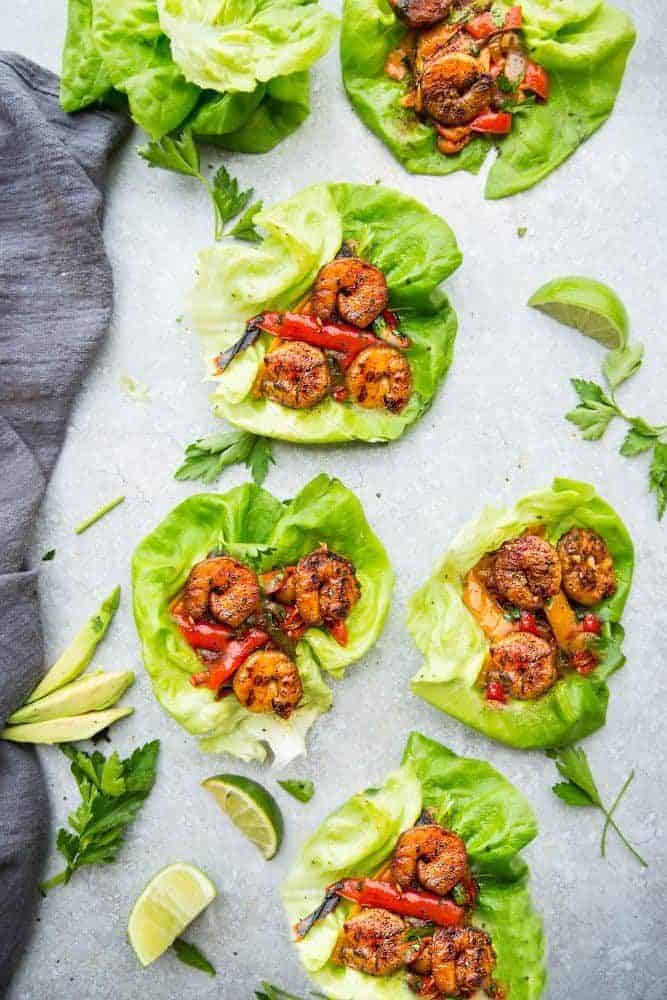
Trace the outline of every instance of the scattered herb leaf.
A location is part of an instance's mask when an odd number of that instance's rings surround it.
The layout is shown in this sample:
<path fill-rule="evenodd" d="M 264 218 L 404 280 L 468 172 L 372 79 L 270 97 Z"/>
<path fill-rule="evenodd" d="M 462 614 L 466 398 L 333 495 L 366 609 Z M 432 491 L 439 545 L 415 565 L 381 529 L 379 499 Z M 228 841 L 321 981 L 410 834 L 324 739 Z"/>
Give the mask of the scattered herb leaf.
<path fill-rule="evenodd" d="M 120 378 L 120 385 L 128 397 L 137 402 L 151 402 L 151 397 L 149 388 L 138 381 L 131 375 L 123 374 Z"/>
<path fill-rule="evenodd" d="M 146 160 L 150 167 L 155 167 L 203 179 L 200 169 L 200 158 L 191 130 L 185 129 L 180 136 L 171 137 L 167 136 L 158 141 L 152 141 L 145 146 L 137 149 L 139 156 Z"/>
<path fill-rule="evenodd" d="M 41 558 L 41 560 L 46 562 L 51 561 L 55 558 L 56 550 L 55 548 L 46 551 Z"/>
<path fill-rule="evenodd" d="M 184 964 L 204 972 L 211 976 L 215 976 L 216 972 L 215 968 L 202 953 L 196 945 L 188 942 L 181 938 L 176 938 L 172 946 L 179 960 Z"/>
<path fill-rule="evenodd" d="M 299 801 L 305 803 L 309 802 L 312 798 L 315 790 L 312 780 L 286 779 L 277 782 L 286 792 Z"/>
<path fill-rule="evenodd" d="M 498 76 L 496 83 L 500 90 L 505 93 L 513 93 L 517 88 L 519 81 L 512 82 L 504 73 Z"/>
<path fill-rule="evenodd" d="M 262 982 L 260 991 L 255 991 L 255 996 L 256 1000 L 303 1000 L 298 997 L 266 982 Z"/>
<path fill-rule="evenodd" d="M 432 936 L 436 929 L 434 924 L 430 923 L 428 923 L 421 925 L 414 925 L 409 928 L 404 938 L 409 941 L 419 941 L 424 938 Z"/>
<path fill-rule="evenodd" d="M 667 506 L 667 442 L 659 442 L 655 445 L 653 457 L 649 473 L 649 490 L 656 493 L 658 518 L 661 519 Z"/>
<path fill-rule="evenodd" d="M 90 527 L 125 500 L 125 495 L 120 495 L 102 507 L 97 511 L 78 525 L 75 529 L 75 534 L 80 535 Z"/>
<path fill-rule="evenodd" d="M 263 483 L 268 471 L 269 464 L 274 462 L 269 439 L 263 438 L 246 431 L 231 431 L 199 439 L 186 447 L 184 461 L 175 473 L 176 480 L 200 480 L 205 483 L 211 483 L 218 479 L 224 470 L 233 464 L 244 463 L 250 470 L 254 481 L 259 485 Z"/>
<path fill-rule="evenodd" d="M 87 865 L 114 862 L 124 841 L 125 829 L 135 818 L 154 785 L 160 740 L 155 740 L 136 749 L 128 759 L 121 760 L 116 752 L 107 758 L 97 750 L 89 754 L 71 745 L 62 745 L 61 749 L 71 762 L 71 771 L 81 794 L 81 803 L 67 818 L 73 833 L 63 827 L 57 831 L 56 846 L 66 859 L 66 868 L 40 886 L 41 891 L 45 892 L 59 884 L 66 884 L 77 869 Z"/>
<path fill-rule="evenodd" d="M 517 228 L 517 236 L 521 239 L 525 237 L 527 233 L 528 230 L 526 226 L 521 226 Z"/>
<path fill-rule="evenodd" d="M 232 178 L 224 165 L 221 165 L 215 173 L 211 190 L 211 196 L 213 200 L 216 214 L 215 227 L 215 237 L 217 241 L 222 238 L 225 224 L 245 209 L 253 194 L 253 188 L 240 192 L 237 178 Z"/>
<path fill-rule="evenodd" d="M 564 803 L 574 807 L 594 807 L 599 809 L 606 818 L 600 843 L 601 855 L 606 857 L 606 841 L 608 829 L 612 827 L 626 847 L 640 863 L 644 867 L 648 867 L 647 862 L 632 846 L 618 827 L 613 817 L 618 806 L 634 777 L 634 769 L 630 774 L 616 798 L 610 811 L 604 806 L 594 779 L 584 749 L 575 747 L 568 747 L 548 754 L 555 760 L 559 773 L 567 780 L 551 786 L 553 791 Z"/>
<path fill-rule="evenodd" d="M 260 213 L 263 207 L 263 201 L 258 201 L 248 207 L 243 213 L 233 228 L 229 231 L 228 235 L 244 241 L 257 243 L 262 242 L 262 237 L 255 227 L 254 222 L 255 217 Z"/>

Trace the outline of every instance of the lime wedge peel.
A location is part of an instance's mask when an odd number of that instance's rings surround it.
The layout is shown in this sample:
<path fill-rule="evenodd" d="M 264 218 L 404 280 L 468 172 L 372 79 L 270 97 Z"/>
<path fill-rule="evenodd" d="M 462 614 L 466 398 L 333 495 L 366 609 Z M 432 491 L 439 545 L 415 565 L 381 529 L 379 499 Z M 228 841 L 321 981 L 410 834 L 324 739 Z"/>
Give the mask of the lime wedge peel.
<path fill-rule="evenodd" d="M 195 866 L 185 863 L 174 863 L 162 869 L 152 878 L 136 901 L 130 914 L 127 931 L 129 940 L 142 966 L 149 965 L 164 953 L 198 915 L 212 902 L 216 895 L 215 887 L 209 878 Z"/>
<path fill-rule="evenodd" d="M 594 279 L 581 276 L 567 276 L 554 279 L 541 287 L 529 298 L 528 305 L 546 313 L 556 320 L 577 330 L 611 350 L 625 347 L 628 339 L 629 321 L 625 307 L 615 292 L 608 286 Z"/>
<path fill-rule="evenodd" d="M 282 841 L 284 827 L 282 814 L 276 801 L 263 786 L 249 778 L 232 774 L 221 774 L 207 778 L 201 785 L 213 795 L 220 807 L 245 837 L 257 846 L 265 859 L 269 860 L 275 856 Z"/>

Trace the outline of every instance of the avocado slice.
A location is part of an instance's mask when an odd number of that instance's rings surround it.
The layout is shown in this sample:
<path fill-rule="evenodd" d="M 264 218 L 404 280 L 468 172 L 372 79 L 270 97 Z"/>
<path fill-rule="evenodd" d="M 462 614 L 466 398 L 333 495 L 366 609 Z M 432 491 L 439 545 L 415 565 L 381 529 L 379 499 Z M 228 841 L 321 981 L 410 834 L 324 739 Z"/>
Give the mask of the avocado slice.
<path fill-rule="evenodd" d="M 107 673 L 98 671 L 66 685 L 39 700 L 28 703 L 8 717 L 7 723 L 12 725 L 43 722 L 105 709 L 113 705 L 134 681 L 135 675 L 130 671 Z"/>
<path fill-rule="evenodd" d="M 101 730 L 106 728 L 120 719 L 133 713 L 133 707 L 112 708 L 99 712 L 94 712 L 65 718 L 53 719 L 48 721 L 8 727 L 0 733 L 0 739 L 22 743 L 54 744 L 88 739 Z"/>
<path fill-rule="evenodd" d="M 43 678 L 27 699 L 27 704 L 42 698 L 80 676 L 86 669 L 99 643 L 103 638 L 118 607 L 120 596 L 120 586 L 116 588 L 102 604 L 97 614 L 91 617 Z"/>

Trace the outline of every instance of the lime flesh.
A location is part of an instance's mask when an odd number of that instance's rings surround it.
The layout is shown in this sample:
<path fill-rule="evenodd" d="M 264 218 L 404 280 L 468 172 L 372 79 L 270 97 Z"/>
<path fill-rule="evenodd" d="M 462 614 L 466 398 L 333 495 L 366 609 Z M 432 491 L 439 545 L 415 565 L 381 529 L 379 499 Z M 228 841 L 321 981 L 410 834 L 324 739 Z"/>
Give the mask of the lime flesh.
<path fill-rule="evenodd" d="M 129 940 L 141 964 L 146 966 L 154 961 L 168 949 L 173 942 L 198 915 L 209 905 L 216 895 L 216 889 L 208 877 L 195 866 L 184 863 L 174 863 L 160 870 L 150 881 L 137 900 L 130 914 L 127 931 Z"/>
<path fill-rule="evenodd" d="M 230 774 L 223 774 L 207 778 L 201 786 L 212 793 L 221 808 L 244 836 L 257 846 L 267 861 L 276 855 L 281 843 L 283 834 L 283 820 L 281 812 L 274 798 L 258 783 L 242 776 Z"/>
<path fill-rule="evenodd" d="M 611 350 L 626 346 L 629 326 L 628 316 L 623 303 L 610 287 L 596 280 L 579 276 L 568 276 L 555 279 L 542 286 L 531 296 L 528 305 L 541 310 L 560 322 L 574 328 Z"/>

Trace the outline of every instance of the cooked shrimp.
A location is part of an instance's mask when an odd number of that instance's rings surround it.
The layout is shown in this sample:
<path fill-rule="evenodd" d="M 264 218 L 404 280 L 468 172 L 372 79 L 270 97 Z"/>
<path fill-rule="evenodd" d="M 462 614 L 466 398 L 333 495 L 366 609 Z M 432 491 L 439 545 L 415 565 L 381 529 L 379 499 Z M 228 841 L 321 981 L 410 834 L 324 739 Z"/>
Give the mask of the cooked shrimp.
<path fill-rule="evenodd" d="M 352 398 L 362 407 L 372 409 L 386 408 L 390 413 L 400 413 L 409 401 L 412 385 L 411 369 L 407 358 L 396 349 L 386 346 L 365 348 L 358 354 L 348 369 L 346 384 Z"/>
<path fill-rule="evenodd" d="M 432 972 L 437 987 L 444 997 L 469 997 L 479 990 L 487 991 L 490 987 L 496 957 L 489 937 L 482 929 L 473 927 L 461 928 L 438 928 L 433 937 L 431 951 Z"/>
<path fill-rule="evenodd" d="M 453 155 L 459 152 L 468 145 L 472 138 L 472 131 L 469 126 L 447 127 L 436 124 L 436 130 L 438 134 L 437 145 L 439 151 L 446 155 Z"/>
<path fill-rule="evenodd" d="M 361 592 L 353 564 L 339 554 L 330 551 L 326 545 L 322 545 L 298 561 L 295 577 L 295 592 L 297 609 L 304 622 L 310 625 L 325 625 L 330 626 L 345 619 L 360 598 Z"/>
<path fill-rule="evenodd" d="M 505 542 L 498 551 L 494 560 L 494 582 L 501 598 L 525 610 L 537 610 L 543 607 L 546 602 L 558 592 L 561 582 L 561 565 L 555 548 L 544 539 L 534 534 L 527 534 Z"/>
<path fill-rule="evenodd" d="M 390 4 L 397 16 L 412 28 L 421 28 L 438 23 L 444 19 L 455 5 L 458 0 L 390 0 Z"/>
<path fill-rule="evenodd" d="M 449 52 L 461 51 L 472 55 L 472 38 L 461 30 L 460 26 L 443 23 L 435 26 L 419 33 L 416 47 L 415 58 L 420 70 L 426 62 L 445 49 Z"/>
<path fill-rule="evenodd" d="M 416 826 L 402 834 L 398 841 L 392 858 L 391 869 L 392 879 L 403 889 L 420 887 L 443 896 L 452 890 L 456 884 L 468 877 L 468 862 L 466 846 L 460 837 L 437 824 L 426 824 Z"/>
<path fill-rule="evenodd" d="M 403 918 L 386 910 L 378 908 L 368 908 L 347 920 L 344 924 L 332 957 L 335 962 L 358 970 L 372 976 L 383 976 L 396 972 L 410 961 L 420 949 L 419 943 L 406 940 L 407 925 Z"/>
<path fill-rule="evenodd" d="M 301 342 L 281 342 L 266 354 L 258 379 L 257 388 L 259 394 L 287 407 L 297 409 L 308 409 L 314 407 L 325 397 L 330 387 L 330 371 L 324 352 L 317 347 Z"/>
<path fill-rule="evenodd" d="M 616 575 L 612 558 L 606 543 L 598 534 L 586 529 L 573 528 L 558 541 L 557 550 L 562 569 L 562 581 L 565 592 L 570 599 L 584 606 L 591 606 L 614 594 L 617 588 Z"/>
<path fill-rule="evenodd" d="M 493 88 L 493 80 L 490 75 L 481 73 L 476 58 L 463 52 L 446 52 L 426 61 L 418 77 L 418 99 L 417 108 L 444 126 L 462 126 L 468 124 L 488 106 Z"/>
<path fill-rule="evenodd" d="M 337 312 L 343 320 L 360 328 L 368 327 L 386 308 L 388 303 L 388 290 L 386 280 L 381 270 L 357 257 L 341 256 L 322 267 L 316 279 L 311 298 L 311 307 L 315 315 L 322 321 L 329 321 Z"/>
<path fill-rule="evenodd" d="M 491 664 L 486 673 L 486 680 L 499 682 L 505 691 L 516 699 L 529 700 L 538 698 L 553 686 L 557 679 L 556 658 L 554 648 L 544 639 L 531 633 L 517 632 L 492 645 L 490 649 Z"/>
<path fill-rule="evenodd" d="M 255 573 L 248 567 L 229 557 L 216 557 L 201 561 L 192 568 L 186 584 L 183 596 L 183 606 L 186 613 L 196 621 L 201 620 L 209 612 L 220 622 L 235 628 L 239 626 L 253 613 L 258 609 L 260 595 L 258 581 Z"/>
<path fill-rule="evenodd" d="M 302 684 L 297 666 L 286 654 L 276 650 L 260 650 L 250 655 L 239 668 L 233 677 L 233 689 L 239 701 L 252 712 L 259 713 L 274 712 L 283 719 L 287 719 L 300 702 L 303 692 Z"/>

